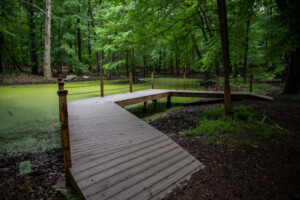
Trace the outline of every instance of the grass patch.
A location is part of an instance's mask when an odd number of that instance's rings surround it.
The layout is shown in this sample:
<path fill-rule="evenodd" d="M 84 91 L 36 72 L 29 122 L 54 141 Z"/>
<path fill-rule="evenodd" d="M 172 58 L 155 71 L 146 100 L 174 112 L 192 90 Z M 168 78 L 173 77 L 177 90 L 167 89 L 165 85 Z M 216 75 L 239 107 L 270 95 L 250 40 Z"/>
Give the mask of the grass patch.
<path fill-rule="evenodd" d="M 256 83 L 252 85 L 252 92 L 255 93 L 267 93 L 269 89 L 271 89 L 278 90 L 278 91 L 282 89 L 273 86 L 273 85 L 266 83 Z M 242 92 L 249 92 L 249 89 L 246 89 Z"/>
<path fill-rule="evenodd" d="M 238 89 L 246 87 L 248 83 L 245 83 L 243 78 L 230 78 L 230 87 L 233 88 L 240 88 Z M 224 88 L 224 79 L 225 78 L 221 77 L 219 79 L 219 89 Z"/>
<path fill-rule="evenodd" d="M 166 107 L 166 104 L 167 98 L 163 98 L 158 100 L 156 104 L 156 108 L 154 110 L 154 103 L 151 101 L 149 101 L 148 106 L 148 112 L 144 113 L 143 108 L 144 104 L 143 103 L 127 106 L 126 109 L 128 111 L 145 121 L 147 123 L 151 121 L 167 115 L 169 113 L 173 111 L 181 108 L 187 103 L 191 103 L 197 100 L 198 99 L 193 98 L 189 98 L 185 97 L 185 98 L 172 97 L 172 107 Z"/>
<path fill-rule="evenodd" d="M 274 142 L 279 140 L 283 136 L 287 134 L 277 127 L 271 124 L 261 122 L 262 116 L 254 112 L 252 107 L 246 106 L 234 106 L 233 110 L 231 115 L 225 115 L 224 106 L 221 107 L 210 109 L 203 112 L 200 116 L 200 120 L 199 124 L 195 129 L 186 131 L 185 134 L 194 136 L 203 135 L 207 136 L 211 142 L 212 138 L 209 137 L 213 137 L 216 138 L 218 144 L 220 141 L 229 143 L 235 145 L 242 145 L 249 146 L 253 143 L 269 141 Z"/>
<path fill-rule="evenodd" d="M 279 97 L 283 99 L 287 99 L 292 100 L 296 98 L 300 98 L 300 93 L 296 94 L 279 94 Z"/>

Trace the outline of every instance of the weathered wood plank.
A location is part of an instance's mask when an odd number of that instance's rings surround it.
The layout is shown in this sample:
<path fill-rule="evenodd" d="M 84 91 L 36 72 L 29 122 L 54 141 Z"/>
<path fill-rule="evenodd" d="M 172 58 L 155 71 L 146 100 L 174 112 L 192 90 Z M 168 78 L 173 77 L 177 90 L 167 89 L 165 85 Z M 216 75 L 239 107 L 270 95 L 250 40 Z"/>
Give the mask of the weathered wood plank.
<path fill-rule="evenodd" d="M 199 164 L 197 162 L 193 162 L 188 165 L 187 165 L 175 172 L 166 177 L 151 185 L 148 184 L 147 186 L 143 188 L 144 190 L 137 194 L 128 198 L 129 199 L 151 199 L 149 198 L 155 199 L 159 197 L 161 193 L 166 194 L 166 191 L 169 191 L 173 189 L 180 180 L 184 179 L 188 179 L 191 174 L 203 168 L 201 165 L 199 168 Z"/>
<path fill-rule="evenodd" d="M 72 173 L 76 173 L 80 171 L 85 169 L 86 166 L 89 162 L 93 162 L 99 160 L 102 162 L 106 162 L 117 157 L 123 156 L 139 150 L 145 148 L 152 146 L 156 144 L 167 140 L 169 138 L 167 138 L 163 136 L 159 136 L 161 137 L 157 137 L 150 140 L 144 141 L 135 145 L 128 147 L 119 149 L 103 155 L 99 155 L 96 153 L 91 156 L 81 164 L 75 165 L 76 167 L 72 169 Z M 81 165 L 86 165 L 84 166 L 82 167 Z"/>
<path fill-rule="evenodd" d="M 102 171 L 91 176 L 88 178 L 77 182 L 83 190 L 84 189 L 92 185 L 99 190 L 101 189 L 105 189 L 105 187 L 109 187 L 108 184 L 113 185 L 120 181 L 125 179 L 129 176 L 133 174 L 138 173 L 150 167 L 155 163 L 159 163 L 165 160 L 169 157 L 172 157 L 183 152 L 184 150 L 173 144 L 169 144 L 163 148 L 146 153 L 132 160 L 129 160 L 119 165 L 114 168 L 110 168 Z M 150 158 L 153 161 L 149 162 Z"/>
<path fill-rule="evenodd" d="M 184 152 L 175 157 L 168 158 L 162 162 L 158 163 L 150 168 L 139 173 L 135 173 L 135 174 L 122 181 L 121 181 L 114 185 L 111 185 L 105 189 L 101 191 L 97 191 L 94 187 L 90 187 L 82 190 L 83 194 L 92 199 L 127 199 L 122 195 L 126 195 L 139 192 L 142 187 L 140 183 L 144 183 L 148 178 L 153 177 L 153 179 L 161 179 L 164 173 L 171 172 L 172 174 L 174 170 L 186 165 L 194 161 L 194 157 L 189 157 L 186 152 Z M 134 186 L 134 189 L 130 188 Z M 122 193 L 120 192 L 125 191 Z"/>
<path fill-rule="evenodd" d="M 78 181 L 85 179 L 95 174 L 108 169 L 119 165 L 129 160 L 132 160 L 142 155 L 144 155 L 158 148 L 160 149 L 161 148 L 165 146 L 173 144 L 172 143 L 172 141 L 164 141 L 164 142 L 157 144 L 141 150 L 126 155 L 120 156 L 114 159 L 112 159 L 106 162 L 102 162 L 102 160 L 101 159 L 93 161 L 83 165 L 82 168 L 86 168 L 74 175 L 75 180 Z"/>

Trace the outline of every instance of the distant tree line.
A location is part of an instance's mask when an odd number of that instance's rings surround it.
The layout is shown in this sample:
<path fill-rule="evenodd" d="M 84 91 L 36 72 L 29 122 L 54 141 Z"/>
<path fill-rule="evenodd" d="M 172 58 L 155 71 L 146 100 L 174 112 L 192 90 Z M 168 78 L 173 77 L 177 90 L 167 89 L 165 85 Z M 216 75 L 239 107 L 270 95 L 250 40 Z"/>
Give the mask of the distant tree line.
<path fill-rule="evenodd" d="M 228 64 L 228 76 L 241 77 L 246 81 L 252 70 L 260 70 L 272 73 L 287 80 L 285 93 L 298 93 L 300 88 L 299 39 L 299 33 L 300 5 L 298 0 L 248 0 L 244 1 L 236 0 L 223 1 L 219 0 L 168 0 L 164 1 L 156 0 L 149 1 L 125 0 L 49 0 L 45 1 L 29 0 L 0 0 L 0 72 L 4 72 L 8 67 L 22 72 L 26 68 L 30 68 L 32 74 L 43 74 L 47 77 L 61 73 L 64 65 L 72 72 L 80 74 L 88 70 L 95 73 L 105 73 L 107 77 L 114 75 L 127 75 L 131 72 L 134 77 L 152 72 L 178 76 L 184 73 L 201 73 L 210 78 L 227 73 L 223 66 Z M 222 25 L 223 16 L 220 5 L 225 9 L 228 38 L 227 47 L 222 46 L 224 41 L 220 39 L 226 31 Z M 48 43 L 50 53 L 46 52 L 47 44 L 47 13 L 51 23 L 51 49 Z M 227 64 L 223 62 L 224 50 L 228 47 L 228 59 Z M 44 58 L 49 54 L 49 62 Z M 49 68 L 50 72 L 44 73 Z"/>

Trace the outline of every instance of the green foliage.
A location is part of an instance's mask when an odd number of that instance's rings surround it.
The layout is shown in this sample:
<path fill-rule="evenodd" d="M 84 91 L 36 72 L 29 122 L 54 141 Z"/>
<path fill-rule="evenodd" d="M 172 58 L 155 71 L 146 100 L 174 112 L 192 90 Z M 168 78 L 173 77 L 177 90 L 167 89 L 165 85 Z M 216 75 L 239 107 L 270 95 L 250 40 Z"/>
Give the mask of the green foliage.
<path fill-rule="evenodd" d="M 152 71 L 175 73 L 176 66 L 182 70 L 188 68 L 192 72 L 204 72 L 212 74 L 218 73 L 222 75 L 220 38 L 218 28 L 218 20 L 217 13 L 211 11 L 216 9 L 216 1 L 211 0 L 203 1 L 160 1 L 156 0 L 146 1 L 124 1 L 114 0 L 110 1 L 52 0 L 52 9 L 51 66 L 57 69 L 61 66 L 67 66 L 77 72 L 84 70 L 91 67 L 93 72 L 97 72 L 96 65 L 96 55 L 103 51 L 104 57 L 103 62 L 105 73 L 109 70 L 122 76 L 127 70 L 126 51 L 129 52 L 128 59 L 129 71 L 136 71 L 141 73 L 145 69 L 148 73 Z M 249 38 L 248 65 L 254 69 L 261 69 L 257 77 L 266 72 L 266 77 L 281 77 L 284 66 L 284 52 L 295 47 L 296 41 L 295 37 L 287 38 L 292 32 L 296 33 L 297 27 L 291 31 L 284 21 L 284 16 L 290 16 L 294 11 L 293 7 L 286 13 L 280 13 L 275 1 L 227 1 L 227 8 L 231 64 L 241 69 L 244 63 L 246 40 L 246 24 L 250 17 Z M 0 4 L 0 36 L 3 35 L 5 47 L 4 52 L 5 63 L 13 65 L 12 55 L 17 63 L 26 66 L 31 66 L 35 64 L 28 55 L 34 44 L 37 57 L 37 64 L 40 69 L 43 65 L 44 25 L 44 18 L 41 11 L 26 4 L 16 1 L 2 0 Z M 34 1 L 36 5 L 43 9 L 45 5 L 44 1 Z M 81 38 L 81 62 L 78 57 L 79 52 L 79 31 Z M 31 11 L 33 15 L 31 19 L 30 15 Z M 177 76 L 181 72 L 177 70 Z M 196 54 L 196 49 L 200 50 Z"/>
<path fill-rule="evenodd" d="M 255 83 L 257 84 L 253 84 L 252 88 L 252 92 L 255 93 L 266 93 L 270 88 L 271 90 L 271 88 L 279 91 L 280 90 L 282 89 L 273 86 L 267 83 Z M 243 91 L 247 92 L 250 91 L 248 90 L 250 89 L 247 89 Z"/>
<path fill-rule="evenodd" d="M 246 86 L 249 83 L 245 83 L 243 78 L 230 78 L 230 87 L 233 88 L 238 88 L 240 89 Z M 219 88 L 224 88 L 224 79 L 225 78 L 221 77 L 219 79 Z"/>
<path fill-rule="evenodd" d="M 199 135 L 204 135 L 207 137 L 218 137 L 224 142 L 228 142 L 234 145 L 242 145 L 249 146 L 254 142 L 274 141 L 274 142 L 278 140 L 286 134 L 282 130 L 275 126 L 271 124 L 266 123 L 262 123 L 258 120 L 262 118 L 252 110 L 254 108 L 247 106 L 234 106 L 231 115 L 225 115 L 224 106 L 219 107 L 206 110 L 201 114 L 200 119 L 199 125 L 195 128 L 191 130 L 184 132 L 188 135 L 196 136 Z M 213 139 L 209 139 L 210 141 Z"/>

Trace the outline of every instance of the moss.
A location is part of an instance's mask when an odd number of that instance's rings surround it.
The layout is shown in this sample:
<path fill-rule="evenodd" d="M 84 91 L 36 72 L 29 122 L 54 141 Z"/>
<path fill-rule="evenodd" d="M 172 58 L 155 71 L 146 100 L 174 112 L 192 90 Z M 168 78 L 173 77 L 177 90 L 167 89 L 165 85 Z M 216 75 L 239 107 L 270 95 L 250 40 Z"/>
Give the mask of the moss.
<path fill-rule="evenodd" d="M 221 107 L 210 109 L 203 112 L 200 116 L 200 121 L 198 126 L 192 130 L 186 131 L 185 134 L 195 136 L 199 135 L 203 135 L 207 137 L 215 137 L 220 138 L 221 141 L 236 145 L 250 146 L 254 142 L 277 141 L 287 134 L 282 131 L 282 130 L 275 126 L 267 123 L 262 123 L 258 120 L 263 118 L 253 111 L 253 108 L 248 106 L 234 106 L 231 115 L 224 115 L 224 108 L 222 105 Z"/>
<path fill-rule="evenodd" d="M 58 107 L 57 84 L 43 84 L 41 85 L 28 85 L 6 86 L 0 86 L 0 118 L 1 122 L 0 131 L 0 153 L 29 152 L 41 150 L 47 148 L 60 147 L 60 129 Z M 166 99 L 161 99 L 158 103 L 157 111 L 153 111 L 151 102 L 149 102 L 149 113 L 142 113 L 143 104 L 139 104 L 128 107 L 128 110 L 147 121 L 154 119 L 166 114 L 165 111 L 169 111 L 180 108 L 185 103 L 195 101 L 195 98 L 172 98 L 172 102 L 174 106 L 170 109 L 165 108 Z M 65 84 L 65 89 L 69 91 L 68 97 L 68 101 L 88 98 L 99 97 L 100 93 L 100 81 L 87 81 L 85 82 L 71 82 Z M 129 92 L 129 86 L 117 84 L 118 80 L 104 80 L 104 96 L 122 93 Z M 154 83 L 156 88 L 182 89 L 182 83 L 178 82 L 182 79 L 158 78 L 163 81 Z M 150 89 L 150 79 L 148 78 L 145 83 L 133 85 L 133 91 Z M 205 89 L 200 87 L 197 79 L 192 79 L 187 81 L 187 88 L 192 89 Z"/>

